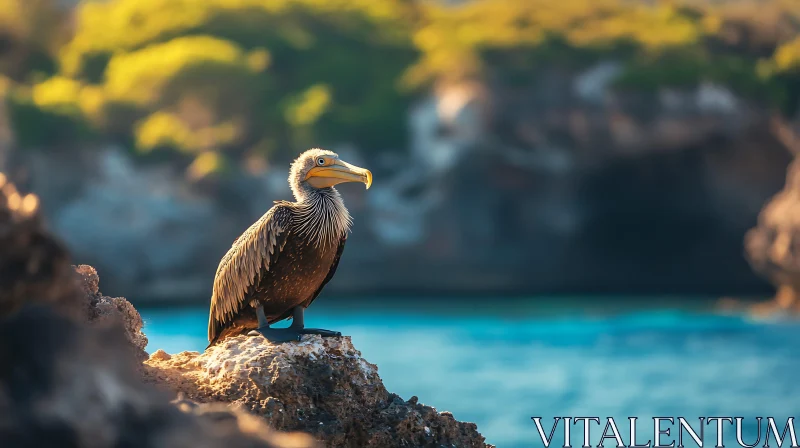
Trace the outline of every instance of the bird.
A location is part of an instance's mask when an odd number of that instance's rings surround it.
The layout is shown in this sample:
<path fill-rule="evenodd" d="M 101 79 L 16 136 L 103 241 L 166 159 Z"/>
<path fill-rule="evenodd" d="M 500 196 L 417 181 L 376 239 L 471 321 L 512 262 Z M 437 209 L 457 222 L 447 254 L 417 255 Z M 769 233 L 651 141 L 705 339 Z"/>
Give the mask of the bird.
<path fill-rule="evenodd" d="M 317 334 L 324 337 L 342 336 L 340 332 L 304 327 L 304 312 L 335 274 L 353 221 L 335 185 L 346 182 L 362 182 L 368 190 L 372 183 L 372 174 L 369 170 L 344 162 L 335 152 L 314 147 L 299 155 L 291 165 L 288 180 L 295 202 L 280 200 L 237 238 L 219 263 L 214 279 L 210 306 L 208 332 L 209 347 L 228 336 L 240 334 L 260 335 L 274 343 L 297 341 L 305 334 Z M 270 325 L 291 318 L 292 322 L 288 328 L 274 328 Z"/>

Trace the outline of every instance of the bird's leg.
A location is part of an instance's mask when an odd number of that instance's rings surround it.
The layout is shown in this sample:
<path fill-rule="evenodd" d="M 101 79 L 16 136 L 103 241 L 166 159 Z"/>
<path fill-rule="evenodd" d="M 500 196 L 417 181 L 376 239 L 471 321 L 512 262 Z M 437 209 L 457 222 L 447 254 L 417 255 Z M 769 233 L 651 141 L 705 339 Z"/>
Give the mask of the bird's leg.
<path fill-rule="evenodd" d="M 304 321 L 304 309 L 302 306 L 298 306 L 292 309 L 292 323 L 289 328 L 292 328 L 298 330 L 302 330 L 305 328 Z"/>
<path fill-rule="evenodd" d="M 293 329 L 301 334 L 314 334 L 326 337 L 337 337 L 342 336 L 340 332 L 328 330 L 311 328 L 305 328 L 304 323 L 304 312 L 305 308 L 301 306 L 298 306 L 293 309 L 293 314 L 292 323 L 289 329 Z"/>
<path fill-rule="evenodd" d="M 251 336 L 261 335 L 270 342 L 277 343 L 282 342 L 299 341 L 302 334 L 296 330 L 291 328 L 271 328 L 263 310 L 263 306 L 259 304 L 256 309 L 259 327 L 247 334 Z"/>
<path fill-rule="evenodd" d="M 258 320 L 259 328 L 263 327 L 268 328 L 269 324 L 264 311 L 263 306 L 259 304 L 256 309 L 257 318 Z"/>

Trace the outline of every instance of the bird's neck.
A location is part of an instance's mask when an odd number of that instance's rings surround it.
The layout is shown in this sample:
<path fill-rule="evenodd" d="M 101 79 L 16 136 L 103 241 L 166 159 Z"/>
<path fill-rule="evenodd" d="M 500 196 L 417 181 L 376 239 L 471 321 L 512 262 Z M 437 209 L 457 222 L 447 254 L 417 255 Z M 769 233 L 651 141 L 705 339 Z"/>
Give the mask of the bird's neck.
<path fill-rule="evenodd" d="M 338 242 L 340 238 L 348 232 L 352 223 L 352 219 L 338 191 L 334 187 L 313 190 L 296 202 L 295 226 L 298 232 L 307 236 L 317 245 Z"/>

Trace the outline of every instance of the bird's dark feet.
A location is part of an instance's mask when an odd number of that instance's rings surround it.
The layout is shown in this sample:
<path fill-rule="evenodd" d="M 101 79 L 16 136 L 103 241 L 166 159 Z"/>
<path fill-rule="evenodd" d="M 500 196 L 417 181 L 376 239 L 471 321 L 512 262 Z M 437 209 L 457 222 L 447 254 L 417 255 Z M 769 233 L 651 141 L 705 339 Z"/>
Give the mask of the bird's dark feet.
<path fill-rule="evenodd" d="M 248 333 L 248 335 L 253 336 L 261 335 L 270 342 L 274 343 L 278 343 L 296 341 L 300 341 L 302 335 L 301 330 L 298 330 L 290 328 L 279 328 L 261 327 Z"/>
<path fill-rule="evenodd" d="M 307 328 L 296 330 L 303 334 L 312 334 L 319 335 L 323 337 L 340 337 L 342 336 L 341 332 L 322 329 Z"/>
<path fill-rule="evenodd" d="M 340 337 L 342 333 L 335 331 L 321 329 L 307 328 L 300 329 L 291 327 L 285 328 L 278 328 L 262 327 L 248 333 L 248 335 L 253 336 L 261 335 L 270 342 L 275 343 L 289 342 L 296 341 L 300 341 L 302 336 L 308 334 L 319 335 L 323 337 Z"/>

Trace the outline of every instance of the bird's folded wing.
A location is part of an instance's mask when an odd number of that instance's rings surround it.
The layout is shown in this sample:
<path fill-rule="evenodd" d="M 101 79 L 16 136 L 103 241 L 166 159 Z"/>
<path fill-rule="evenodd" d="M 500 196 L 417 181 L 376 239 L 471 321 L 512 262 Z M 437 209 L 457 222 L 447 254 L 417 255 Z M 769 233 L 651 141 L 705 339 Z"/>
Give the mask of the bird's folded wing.
<path fill-rule="evenodd" d="M 291 211 L 287 205 L 278 203 L 268 211 L 236 240 L 219 264 L 214 281 L 209 320 L 209 341 L 214 340 L 225 323 L 230 322 L 241 309 L 248 297 L 248 291 L 261 280 L 262 275 L 268 273 L 285 243 L 289 231 L 291 219 Z"/>

